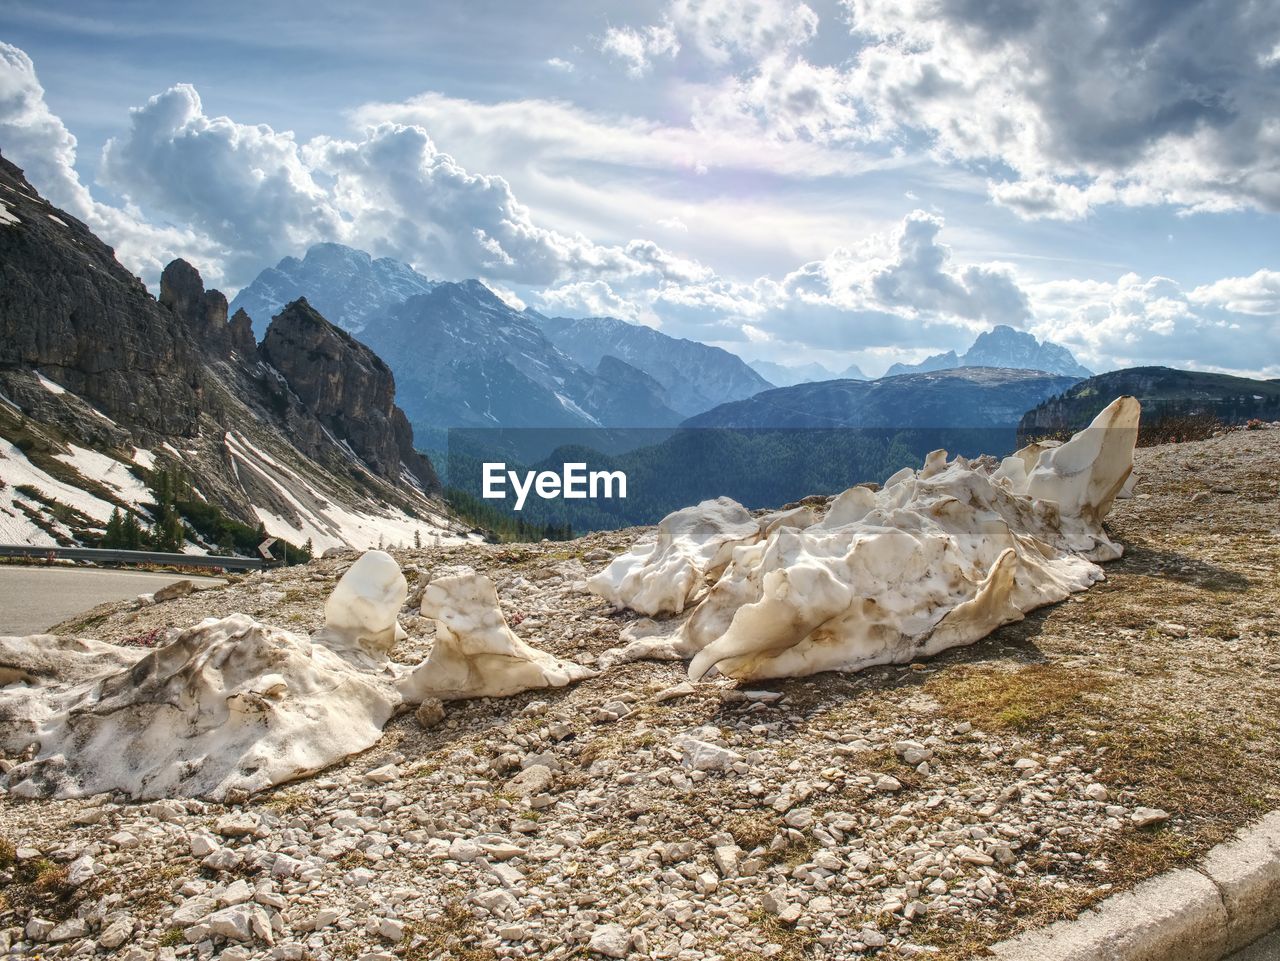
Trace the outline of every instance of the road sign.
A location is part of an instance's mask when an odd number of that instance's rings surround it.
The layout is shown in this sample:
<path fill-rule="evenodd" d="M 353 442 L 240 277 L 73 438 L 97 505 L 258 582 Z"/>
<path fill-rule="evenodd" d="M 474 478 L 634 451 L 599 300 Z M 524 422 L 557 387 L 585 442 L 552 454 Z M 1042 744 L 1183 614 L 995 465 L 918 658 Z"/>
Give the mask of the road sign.
<path fill-rule="evenodd" d="M 269 549 L 276 543 L 276 539 L 269 537 L 259 545 L 258 550 L 265 560 L 274 560 L 273 556 Z"/>

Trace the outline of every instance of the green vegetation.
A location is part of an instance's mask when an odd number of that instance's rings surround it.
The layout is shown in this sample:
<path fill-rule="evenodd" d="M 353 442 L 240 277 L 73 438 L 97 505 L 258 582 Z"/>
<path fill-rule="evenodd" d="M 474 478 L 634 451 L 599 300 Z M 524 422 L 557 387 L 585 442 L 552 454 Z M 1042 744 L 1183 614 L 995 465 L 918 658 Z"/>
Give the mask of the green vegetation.
<path fill-rule="evenodd" d="M 571 540 L 575 536 L 572 525 L 565 521 L 555 520 L 539 522 L 503 511 L 459 488 L 449 487 L 444 490 L 445 500 L 454 513 L 468 523 L 487 532 L 491 541 L 499 543 L 524 542 L 546 540 Z"/>
<path fill-rule="evenodd" d="M 140 477 L 151 489 L 155 496 L 155 503 L 146 506 L 157 520 L 147 529 L 132 511 L 115 510 L 98 545 L 104 548 L 173 552 L 180 551 L 187 540 L 197 537 L 225 552 L 251 556 L 256 555 L 258 547 L 268 536 L 263 525 L 253 527 L 228 516 L 217 506 L 197 497 L 185 473 L 179 469 L 164 468 L 153 471 L 135 468 Z M 278 539 L 271 552 L 287 564 L 304 563 L 312 558 L 311 541 L 301 546 Z"/>

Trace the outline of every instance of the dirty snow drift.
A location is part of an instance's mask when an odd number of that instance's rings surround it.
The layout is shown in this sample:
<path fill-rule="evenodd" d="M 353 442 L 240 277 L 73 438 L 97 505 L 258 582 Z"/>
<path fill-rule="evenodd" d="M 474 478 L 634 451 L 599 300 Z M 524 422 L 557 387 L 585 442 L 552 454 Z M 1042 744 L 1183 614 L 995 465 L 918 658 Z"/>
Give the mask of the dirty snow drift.
<path fill-rule="evenodd" d="M 31 638 L 0 638 L 0 742 L 7 753 L 18 754 L 33 742 L 39 744 L 35 757 L 10 771 L 8 781 L 13 795 L 76 797 L 118 790 L 136 799 L 193 796 L 222 800 L 233 790 L 257 791 L 313 772 L 374 744 L 400 701 L 389 682 L 353 667 L 326 647 L 239 614 L 221 619 L 209 619 L 182 632 L 171 644 L 127 662 L 141 652 L 93 642 L 64 641 L 39 653 L 45 668 L 35 672 Z"/>
<path fill-rule="evenodd" d="M 594 671 L 539 650 L 525 643 L 510 629 L 500 607 L 493 581 L 465 567 L 433 579 L 424 590 L 421 606 L 422 615 L 436 619 L 437 627 L 435 642 L 430 656 L 398 685 L 407 702 L 419 703 L 428 697 L 443 699 L 505 696 L 531 689 L 562 686 L 594 675 Z"/>
<path fill-rule="evenodd" d="M 1096 562 L 1114 559 L 1122 553 L 1102 529 L 1102 520 L 1131 474 L 1140 410 L 1137 400 L 1122 396 L 1100 413 L 1092 425 L 1061 446 L 1025 448 L 997 465 L 991 458 L 947 460 L 945 450 L 931 453 L 920 471 L 903 470 L 889 479 L 881 491 L 853 487 L 833 499 L 825 516 L 808 526 L 794 521 L 747 537 L 745 522 L 730 528 L 724 519 L 742 517 L 723 499 L 677 513 L 660 524 L 657 544 L 639 546 L 589 582 L 589 588 L 607 599 L 645 613 L 681 612 L 684 598 L 703 597 L 684 618 L 659 624 L 643 621 L 631 634 L 632 642 L 604 663 L 650 656 L 691 657 L 690 677 L 698 679 L 713 671 L 742 681 L 907 662 L 980 639 L 1031 610 L 1084 590 L 1105 576 Z M 671 591 L 654 603 L 658 588 L 675 570 L 679 576 Z"/>
<path fill-rule="evenodd" d="M 150 653 L 97 641 L 46 636 L 0 637 L 0 750 L 11 757 L 32 750 L 32 757 L 7 772 L 9 792 L 19 797 L 81 797 L 115 790 L 136 799 L 193 796 L 223 801 L 241 792 L 255 792 L 317 771 L 376 744 L 386 723 L 401 706 L 427 698 L 499 697 L 534 688 L 561 687 L 595 673 L 524 644 L 508 627 L 491 580 L 468 570 L 446 572 L 427 585 L 421 610 L 440 622 L 431 655 L 415 668 L 388 659 L 397 641 L 406 636 L 397 622 L 408 588 L 395 559 L 380 551 L 369 551 L 347 570 L 326 602 L 326 625 L 308 639 L 241 614 L 206 619 Z"/>

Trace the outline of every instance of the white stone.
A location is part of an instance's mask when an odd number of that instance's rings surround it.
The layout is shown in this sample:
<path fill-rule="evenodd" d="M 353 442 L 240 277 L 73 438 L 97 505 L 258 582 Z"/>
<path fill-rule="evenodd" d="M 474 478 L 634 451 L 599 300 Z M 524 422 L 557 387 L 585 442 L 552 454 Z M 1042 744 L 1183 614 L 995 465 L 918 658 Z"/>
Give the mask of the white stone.
<path fill-rule="evenodd" d="M 252 912 L 258 910 L 244 903 L 225 908 L 209 915 L 207 923 L 212 934 L 236 941 L 248 941 L 253 937 Z"/>
<path fill-rule="evenodd" d="M 994 863 L 994 859 L 990 856 L 981 852 L 971 846 L 961 845 L 955 848 L 953 853 L 961 861 L 965 863 L 982 866 L 991 865 Z"/>
<path fill-rule="evenodd" d="M 673 744 L 683 752 L 682 765 L 700 771 L 723 770 L 735 763 L 743 760 L 743 756 L 736 752 L 687 735 L 682 735 L 675 738 Z"/>
<path fill-rule="evenodd" d="M 94 860 L 90 855 L 86 854 L 77 858 L 68 865 L 67 872 L 67 883 L 73 887 L 79 887 L 94 878 L 96 865 Z"/>
<path fill-rule="evenodd" d="M 98 937 L 98 942 L 109 950 L 113 950 L 120 947 L 132 934 L 134 923 L 132 919 L 127 917 L 122 917 L 114 920 L 105 926 L 101 931 Z"/>
<path fill-rule="evenodd" d="M 188 837 L 189 850 L 192 856 L 199 860 L 219 849 L 219 843 L 207 832 L 199 831 L 191 833 Z"/>
<path fill-rule="evenodd" d="M 631 940 L 627 930 L 619 924 L 608 924 L 595 928 L 591 935 L 588 946 L 591 951 L 612 958 L 622 958 L 626 956 Z"/>
<path fill-rule="evenodd" d="M 406 929 L 406 925 L 402 922 L 396 919 L 388 918 L 382 918 L 378 925 L 378 935 L 384 939 L 396 943 L 398 943 L 404 939 Z"/>
<path fill-rule="evenodd" d="M 1130 815 L 1130 819 L 1135 826 L 1144 827 L 1166 821 L 1170 818 L 1170 814 L 1162 809 L 1146 807 L 1137 807 Z"/>

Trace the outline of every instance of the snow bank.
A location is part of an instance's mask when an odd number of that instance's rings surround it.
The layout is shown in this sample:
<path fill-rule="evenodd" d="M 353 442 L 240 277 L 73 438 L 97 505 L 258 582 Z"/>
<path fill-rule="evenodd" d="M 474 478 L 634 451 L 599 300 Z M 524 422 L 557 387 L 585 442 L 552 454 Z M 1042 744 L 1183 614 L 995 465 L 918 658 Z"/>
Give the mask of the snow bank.
<path fill-rule="evenodd" d="M 659 523 L 654 541 L 638 543 L 631 551 L 618 557 L 605 570 L 588 579 L 589 588 L 619 608 L 626 607 L 650 615 L 680 613 L 703 592 L 707 578 L 717 577 L 728 563 L 733 547 L 759 539 L 760 525 L 743 506 L 726 496 L 671 513 Z"/>
<path fill-rule="evenodd" d="M 325 604 L 326 625 L 312 636 L 313 641 L 320 643 L 339 653 L 357 654 L 378 665 L 386 662 L 397 640 L 406 636 L 396 619 L 407 595 L 407 583 L 396 561 L 386 552 L 375 550 L 364 553 L 341 578 Z"/>
<path fill-rule="evenodd" d="M 9 772 L 10 791 L 17 796 L 83 796 L 119 790 L 136 799 L 195 795 L 221 801 L 233 790 L 256 791 L 311 773 L 374 744 L 400 701 L 390 682 L 354 667 L 327 647 L 240 614 L 221 619 L 208 619 L 182 632 L 173 642 L 128 664 L 122 649 L 90 642 L 67 642 L 44 652 L 53 669 L 36 676 L 31 670 L 31 639 L 0 637 L 0 742 L 9 754 L 21 752 L 33 739 L 38 745 L 36 756 Z"/>
<path fill-rule="evenodd" d="M 403 697 L 412 704 L 430 697 L 445 699 L 506 696 L 534 688 L 560 687 L 594 675 L 593 671 L 570 661 L 563 661 L 524 642 L 510 629 L 501 610 L 493 581 L 467 568 L 459 568 L 446 575 L 434 577 L 424 590 L 420 612 L 438 621 L 434 645 L 428 658 L 397 685 Z"/>
<path fill-rule="evenodd" d="M 1131 472 L 1140 407 L 1134 398 L 1121 397 L 1067 444 L 1023 449 L 996 466 L 991 458 L 947 460 L 944 451 L 931 452 L 921 471 L 900 471 L 878 492 L 853 487 L 834 499 L 824 519 L 807 527 L 779 525 L 757 536 L 717 542 L 730 555 L 715 583 L 684 620 L 638 627 L 631 645 L 613 654 L 611 662 L 654 655 L 691 657 L 690 677 L 701 678 L 713 670 L 739 680 L 805 675 L 827 670 L 856 670 L 878 664 L 906 662 L 979 639 L 1002 624 L 1021 619 L 1026 612 L 1088 588 L 1104 576 L 1097 563 L 1121 555 L 1100 524 Z M 625 554 L 590 585 L 600 593 L 610 590 L 632 608 L 654 614 L 661 579 L 673 570 L 671 548 Z M 657 543 L 664 546 L 663 531 L 721 532 L 733 503 L 709 502 L 665 519 Z M 682 538 L 705 548 L 718 537 L 668 534 L 665 544 Z M 678 580 L 665 596 L 671 599 L 686 590 L 687 580 Z"/>
<path fill-rule="evenodd" d="M 326 604 L 326 625 L 310 640 L 239 614 L 200 622 L 157 650 L 146 651 L 87 640 L 46 636 L 0 637 L 0 752 L 19 756 L 35 745 L 33 757 L 11 769 L 6 779 L 11 794 L 22 797 L 77 797 L 118 790 L 137 800 L 188 795 L 224 801 L 231 792 L 254 792 L 312 773 L 376 744 L 385 723 L 406 701 L 508 695 L 532 688 L 563 686 L 595 673 L 524 644 L 506 625 L 492 581 L 467 569 L 452 569 L 426 587 L 421 610 L 440 622 L 428 660 L 414 669 L 388 660 L 400 631 L 396 620 L 406 596 L 406 581 L 392 557 L 374 550 L 362 556 L 342 577 Z"/>
<path fill-rule="evenodd" d="M 224 435 L 224 445 L 238 476 L 247 471 L 264 488 L 274 493 L 274 500 L 293 513 L 292 520 L 265 506 L 254 504 L 252 508 L 269 534 L 298 544 L 310 540 L 317 554 L 331 547 L 407 546 L 419 538 L 431 538 L 440 543 L 460 543 L 463 539 L 449 533 L 445 516 L 422 519 L 412 517 L 401 509 L 368 501 L 361 510 L 349 510 L 310 483 L 298 473 L 277 460 L 238 432 L 230 431 Z"/>

